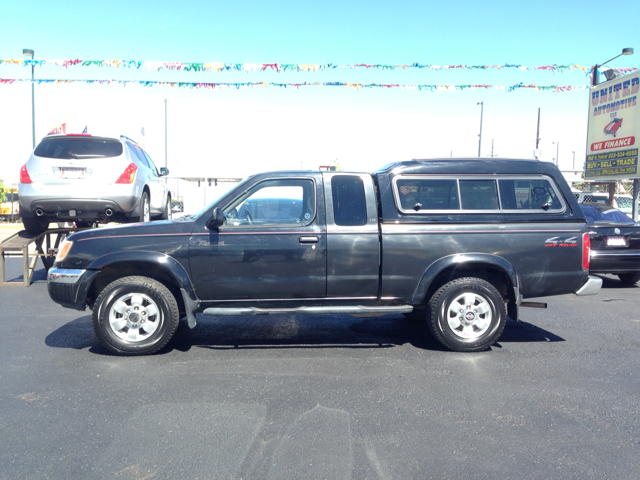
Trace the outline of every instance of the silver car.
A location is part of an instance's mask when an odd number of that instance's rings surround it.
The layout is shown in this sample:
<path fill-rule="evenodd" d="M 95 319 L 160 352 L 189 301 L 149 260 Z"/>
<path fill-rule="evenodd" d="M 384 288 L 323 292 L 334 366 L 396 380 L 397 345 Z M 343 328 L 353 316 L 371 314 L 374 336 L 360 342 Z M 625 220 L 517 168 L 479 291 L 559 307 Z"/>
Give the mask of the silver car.
<path fill-rule="evenodd" d="M 24 227 L 29 233 L 40 233 L 46 230 L 51 222 L 75 222 L 78 227 L 88 227 L 96 222 L 105 223 L 110 221 L 129 222 L 148 222 L 153 217 L 167 220 L 171 214 L 171 196 L 161 177 L 169 174 L 168 169 L 162 167 L 159 172 L 148 154 L 134 141 L 122 135 L 118 138 L 102 137 L 85 134 L 50 135 L 43 138 L 21 170 L 19 187 L 20 213 Z"/>

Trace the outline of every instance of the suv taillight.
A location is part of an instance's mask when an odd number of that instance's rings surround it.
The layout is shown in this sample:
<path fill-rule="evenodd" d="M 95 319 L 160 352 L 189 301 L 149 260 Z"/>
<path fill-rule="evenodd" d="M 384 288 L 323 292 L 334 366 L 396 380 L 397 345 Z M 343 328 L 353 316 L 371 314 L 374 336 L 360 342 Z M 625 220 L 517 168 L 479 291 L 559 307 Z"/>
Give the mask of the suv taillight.
<path fill-rule="evenodd" d="M 133 182 L 137 168 L 137 167 L 134 163 L 130 163 L 124 171 L 119 177 L 115 183 L 122 184 L 129 184 Z"/>
<path fill-rule="evenodd" d="M 26 164 L 21 167 L 20 174 L 20 183 L 24 184 L 28 184 L 32 183 L 32 181 L 30 177 L 27 169 Z"/>
<path fill-rule="evenodd" d="M 583 269 L 589 269 L 590 261 L 590 240 L 589 233 L 587 233 L 589 232 L 583 233 Z"/>

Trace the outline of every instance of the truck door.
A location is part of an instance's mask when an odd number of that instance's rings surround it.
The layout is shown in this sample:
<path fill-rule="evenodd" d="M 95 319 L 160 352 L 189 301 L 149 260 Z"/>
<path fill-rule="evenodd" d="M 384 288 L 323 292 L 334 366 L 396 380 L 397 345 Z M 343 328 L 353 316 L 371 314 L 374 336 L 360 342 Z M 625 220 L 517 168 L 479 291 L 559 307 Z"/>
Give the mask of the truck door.
<path fill-rule="evenodd" d="M 377 300 L 379 286 L 380 252 L 378 217 L 374 184 L 370 174 L 323 173 L 327 222 L 327 297 L 359 299 L 365 302 Z"/>
<path fill-rule="evenodd" d="M 200 299 L 204 301 L 246 301 L 264 299 L 286 300 L 291 299 L 324 299 L 326 291 L 326 235 L 324 229 L 324 208 L 320 175 L 316 178 L 286 177 L 263 178 L 224 205 L 225 224 L 214 230 L 208 230 L 204 225 L 207 219 L 200 219 L 195 227 L 189 246 L 190 267 L 195 288 Z"/>

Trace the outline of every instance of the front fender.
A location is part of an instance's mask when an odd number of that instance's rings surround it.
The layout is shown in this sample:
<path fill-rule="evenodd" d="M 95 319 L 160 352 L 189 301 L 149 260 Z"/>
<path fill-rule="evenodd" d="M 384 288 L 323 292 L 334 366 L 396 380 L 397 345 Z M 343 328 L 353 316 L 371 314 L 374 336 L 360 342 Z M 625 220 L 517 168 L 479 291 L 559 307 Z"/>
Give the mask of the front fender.
<path fill-rule="evenodd" d="M 414 293 L 412 301 L 413 304 L 421 303 L 425 298 L 427 291 L 438 274 L 449 267 L 473 263 L 488 265 L 497 268 L 505 273 L 510 280 L 513 287 L 516 304 L 520 304 L 519 284 L 517 274 L 515 268 L 506 260 L 500 256 L 481 253 L 470 253 L 466 254 L 456 254 L 444 257 L 435 262 L 429 266 L 423 275 Z"/>
<path fill-rule="evenodd" d="M 170 256 L 159 252 L 151 251 L 126 251 L 122 252 L 113 252 L 96 259 L 88 265 L 87 270 L 100 270 L 114 264 L 124 262 L 148 263 L 154 265 L 160 270 L 168 274 L 176 283 L 182 294 L 188 319 L 189 325 L 192 329 L 195 325 L 195 312 L 199 306 L 200 302 L 186 270 L 177 260 Z"/>

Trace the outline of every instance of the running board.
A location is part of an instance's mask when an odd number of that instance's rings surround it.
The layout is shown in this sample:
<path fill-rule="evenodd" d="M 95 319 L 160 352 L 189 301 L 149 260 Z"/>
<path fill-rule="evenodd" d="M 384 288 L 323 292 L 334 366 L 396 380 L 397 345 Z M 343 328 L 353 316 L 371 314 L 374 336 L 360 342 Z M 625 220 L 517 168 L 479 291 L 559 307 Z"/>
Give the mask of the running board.
<path fill-rule="evenodd" d="M 519 306 L 522 307 L 537 308 L 541 308 L 546 309 L 547 307 L 547 303 L 543 302 L 532 302 L 522 301 Z"/>
<path fill-rule="evenodd" d="M 203 313 L 210 316 L 234 316 L 257 315 L 275 315 L 288 314 L 305 315 L 336 314 L 359 315 L 366 314 L 409 313 L 414 310 L 411 305 L 403 305 L 399 306 L 314 306 L 290 308 L 265 308 L 251 307 L 229 308 L 206 308 Z"/>

